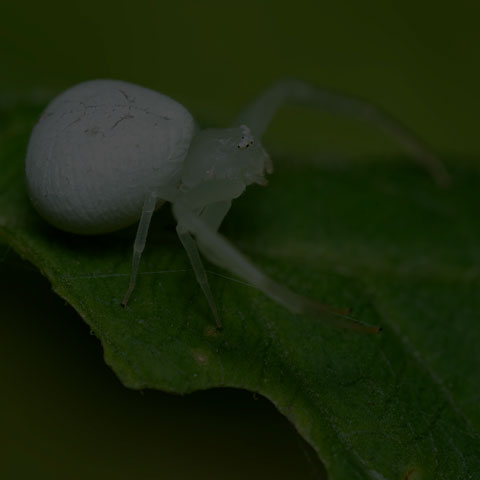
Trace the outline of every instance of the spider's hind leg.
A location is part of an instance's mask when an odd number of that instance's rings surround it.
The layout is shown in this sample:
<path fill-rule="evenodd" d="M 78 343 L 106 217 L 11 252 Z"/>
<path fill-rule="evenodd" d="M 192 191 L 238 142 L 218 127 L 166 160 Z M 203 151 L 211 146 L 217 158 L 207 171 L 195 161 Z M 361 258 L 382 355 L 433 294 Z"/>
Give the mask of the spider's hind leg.
<path fill-rule="evenodd" d="M 151 191 L 146 195 L 135 239 L 133 250 L 132 264 L 128 289 L 125 294 L 121 305 L 125 308 L 129 298 L 135 287 L 141 256 L 144 249 L 152 216 L 155 210 L 156 204 L 158 197 L 155 192 Z"/>

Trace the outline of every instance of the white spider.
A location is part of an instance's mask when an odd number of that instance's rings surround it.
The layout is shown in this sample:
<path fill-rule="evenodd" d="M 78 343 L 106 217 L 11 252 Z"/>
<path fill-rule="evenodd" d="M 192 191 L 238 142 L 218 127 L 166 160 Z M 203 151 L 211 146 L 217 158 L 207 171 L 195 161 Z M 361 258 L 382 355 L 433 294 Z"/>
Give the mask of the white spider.
<path fill-rule="evenodd" d="M 26 160 L 26 177 L 29 194 L 35 208 L 49 222 L 60 229 L 81 234 L 97 234 L 115 231 L 140 220 L 135 240 L 130 282 L 122 303 L 124 307 L 134 289 L 140 260 L 153 212 L 166 201 L 171 202 L 177 223 L 177 232 L 219 327 L 221 321 L 199 252 L 215 264 L 225 268 L 257 287 L 268 296 L 294 313 L 312 312 L 336 315 L 337 324 L 375 333 L 379 328 L 362 325 L 346 316 L 344 310 L 337 310 L 299 295 L 269 278 L 221 235 L 218 230 L 231 205 L 231 201 L 241 195 L 250 183 L 266 184 L 265 174 L 273 171 L 272 162 L 259 141 L 277 109 L 284 104 L 310 106 L 353 116 L 373 124 L 397 139 L 414 158 L 423 163 L 438 184 L 447 185 L 449 178 L 442 164 L 424 148 L 416 138 L 389 116 L 371 105 L 356 99 L 318 89 L 299 81 L 287 80 L 274 85 L 247 106 L 230 128 L 199 130 L 189 112 L 179 103 L 164 95 L 126 82 L 110 80 L 95 80 L 76 85 L 58 96 L 48 105 L 31 135 Z"/>

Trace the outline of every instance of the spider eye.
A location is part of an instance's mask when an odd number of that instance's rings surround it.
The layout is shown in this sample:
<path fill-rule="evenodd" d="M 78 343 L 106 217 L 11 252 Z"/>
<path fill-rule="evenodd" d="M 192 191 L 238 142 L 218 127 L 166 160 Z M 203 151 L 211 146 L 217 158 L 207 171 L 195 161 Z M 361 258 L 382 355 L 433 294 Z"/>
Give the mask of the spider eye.
<path fill-rule="evenodd" d="M 243 125 L 241 127 L 243 135 L 241 137 L 240 141 L 237 145 L 238 150 L 239 149 L 243 149 L 247 148 L 251 145 L 253 144 L 254 140 L 253 135 L 252 135 L 250 130 L 247 126 Z"/>
<path fill-rule="evenodd" d="M 237 146 L 238 149 L 243 149 L 247 148 L 251 145 L 253 144 L 253 139 L 248 139 L 242 138 L 238 145 Z"/>

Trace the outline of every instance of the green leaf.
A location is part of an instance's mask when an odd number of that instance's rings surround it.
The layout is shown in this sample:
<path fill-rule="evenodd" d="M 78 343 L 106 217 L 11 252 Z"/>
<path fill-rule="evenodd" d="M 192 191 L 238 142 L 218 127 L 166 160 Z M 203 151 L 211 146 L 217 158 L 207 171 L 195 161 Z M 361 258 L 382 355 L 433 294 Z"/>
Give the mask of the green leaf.
<path fill-rule="evenodd" d="M 453 187 L 448 190 L 437 189 L 428 178 L 405 158 L 394 161 L 366 159 L 347 165 L 301 163 L 293 159 L 278 160 L 268 188 L 252 188 L 236 202 L 222 230 L 228 238 L 273 277 L 301 293 L 334 305 L 351 307 L 359 320 L 383 326 L 383 334 L 375 336 L 334 329 L 313 318 L 291 315 L 250 286 L 231 278 L 230 274 L 210 266 L 210 278 L 225 328 L 219 333 L 175 233 L 173 220 L 167 207 L 156 214 L 142 262 L 138 284 L 126 311 L 119 306 L 127 285 L 135 227 L 108 236 L 82 237 L 59 232 L 45 223 L 31 207 L 24 187 L 23 160 L 29 132 L 38 111 L 19 108 L 2 114 L 0 144 L 0 233 L 12 248 L 39 268 L 57 293 L 75 307 L 104 345 L 105 360 L 126 386 L 180 393 L 221 386 L 238 387 L 258 392 L 270 399 L 315 449 L 326 466 L 331 479 L 463 479 L 480 477 L 479 434 L 480 364 L 478 314 L 480 310 L 480 226 L 476 211 L 480 181 L 479 166 L 465 161 L 452 162 Z"/>

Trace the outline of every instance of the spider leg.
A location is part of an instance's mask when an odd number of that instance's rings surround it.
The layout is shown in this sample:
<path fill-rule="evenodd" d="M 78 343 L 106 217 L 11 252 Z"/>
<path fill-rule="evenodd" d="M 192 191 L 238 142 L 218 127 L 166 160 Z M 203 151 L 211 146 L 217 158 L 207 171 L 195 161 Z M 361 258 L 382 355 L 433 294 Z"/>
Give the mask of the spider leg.
<path fill-rule="evenodd" d="M 369 103 L 353 97 L 317 88 L 304 82 L 296 80 L 285 80 L 271 86 L 250 103 L 240 114 L 235 121 L 234 125 L 247 125 L 255 136 L 259 138 L 263 135 L 268 125 L 279 108 L 285 105 L 310 107 L 356 118 L 362 121 L 369 123 L 383 131 L 394 139 L 427 170 L 437 185 L 444 187 L 450 185 L 450 177 L 442 162 L 406 127 L 383 110 Z"/>
<path fill-rule="evenodd" d="M 224 200 L 207 205 L 203 210 L 200 217 L 211 229 L 217 231 L 231 207 L 231 200 Z"/>
<path fill-rule="evenodd" d="M 253 263 L 234 247 L 221 235 L 213 229 L 199 217 L 178 203 L 174 203 L 173 207 L 175 215 L 182 226 L 195 236 L 200 250 L 208 259 L 219 266 L 227 269 L 253 285 L 275 301 L 283 306 L 293 313 L 312 313 L 339 326 L 370 333 L 376 333 L 381 330 L 377 327 L 365 325 L 345 315 L 342 310 L 336 310 L 328 306 L 299 295 L 284 286 L 279 284 L 260 271 Z"/>
<path fill-rule="evenodd" d="M 136 280 L 141 256 L 145 246 L 148 231 L 153 213 L 155 210 L 158 199 L 158 193 L 151 191 L 146 195 L 136 235 L 133 249 L 132 266 L 131 268 L 129 285 L 122 302 L 122 307 L 126 307 L 129 298 L 135 287 Z"/>
<path fill-rule="evenodd" d="M 206 297 L 215 319 L 218 329 L 222 329 L 222 325 L 219 313 L 212 293 L 210 287 L 205 269 L 200 256 L 195 239 L 194 239 L 183 225 L 179 223 L 176 228 L 178 236 L 189 258 L 197 280 Z"/>
<path fill-rule="evenodd" d="M 212 293 L 209 284 L 206 272 L 199 254 L 196 240 L 191 235 L 183 225 L 179 223 L 176 230 L 180 240 L 189 258 L 197 280 L 204 293 L 214 316 L 218 329 L 222 329 L 221 319 Z M 216 231 L 220 225 L 230 208 L 232 202 L 227 200 L 213 203 L 204 208 L 200 215 L 203 221 L 212 229 Z"/>

